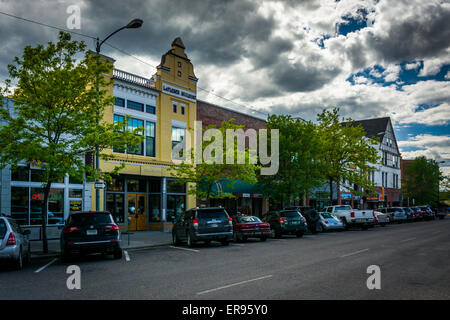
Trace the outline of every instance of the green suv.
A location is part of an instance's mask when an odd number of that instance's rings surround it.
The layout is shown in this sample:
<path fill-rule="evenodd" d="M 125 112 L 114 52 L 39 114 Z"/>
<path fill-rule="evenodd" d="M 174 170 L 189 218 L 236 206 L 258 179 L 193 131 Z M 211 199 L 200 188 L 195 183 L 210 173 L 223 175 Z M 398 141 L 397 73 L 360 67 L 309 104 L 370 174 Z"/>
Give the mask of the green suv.
<path fill-rule="evenodd" d="M 283 235 L 288 234 L 292 234 L 298 237 L 302 237 L 304 233 L 307 229 L 307 225 L 306 220 L 297 210 L 280 210 L 278 211 L 270 211 L 263 217 L 263 221 L 268 222 L 270 225 L 271 231 L 275 238 L 279 238 Z"/>

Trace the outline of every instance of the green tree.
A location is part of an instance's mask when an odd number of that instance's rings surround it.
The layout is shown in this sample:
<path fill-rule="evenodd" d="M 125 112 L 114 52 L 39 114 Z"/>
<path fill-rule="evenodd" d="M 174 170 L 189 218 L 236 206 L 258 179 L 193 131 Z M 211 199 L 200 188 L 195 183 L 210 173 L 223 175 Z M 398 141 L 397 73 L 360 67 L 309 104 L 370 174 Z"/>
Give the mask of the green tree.
<path fill-rule="evenodd" d="M 218 182 L 232 189 L 236 180 L 240 180 L 244 182 L 252 184 L 257 182 L 256 175 L 257 165 L 249 162 L 252 155 L 248 147 L 246 147 L 240 152 L 237 147 L 237 139 L 233 139 L 233 145 L 229 146 L 224 143 L 227 130 L 241 130 L 244 126 L 234 124 L 234 118 L 227 121 L 223 121 L 218 129 L 214 124 L 202 129 L 203 135 L 207 134 L 210 129 L 216 130 L 215 134 L 211 136 L 208 143 L 203 142 L 201 149 L 203 161 L 196 163 L 193 161 L 183 161 L 179 164 L 169 169 L 172 176 L 177 178 L 177 183 L 184 184 L 188 184 L 187 193 L 192 195 L 196 195 L 197 199 L 205 202 L 209 207 L 211 199 L 215 199 L 234 198 L 234 194 L 220 190 L 216 193 L 213 192 L 214 185 Z M 194 147 L 186 153 L 187 159 L 193 160 L 195 153 Z M 227 164 L 227 156 L 232 155 L 235 161 L 231 164 Z M 245 163 L 239 164 L 237 160 L 239 154 L 244 157 Z M 205 155 L 210 155 L 210 160 L 205 160 Z M 221 156 L 219 150 L 223 151 Z M 206 140 L 204 135 L 203 141 Z"/>
<path fill-rule="evenodd" d="M 94 169 L 84 161 L 86 154 L 94 154 L 98 145 L 99 150 L 125 146 L 134 147 L 140 140 L 134 133 L 125 130 L 126 122 L 114 124 L 103 120 L 104 108 L 113 104 L 113 99 L 106 88 L 113 83 L 102 75 L 110 73 L 113 66 L 86 49 L 86 45 L 82 42 L 72 41 L 69 33 L 60 32 L 57 44 L 50 42 L 45 46 L 25 47 L 21 58 L 15 57 L 14 63 L 8 66 L 10 78 L 1 95 L 11 97 L 15 110 L 11 110 L 3 103 L 5 99 L 0 99 L 0 117 L 6 124 L 0 127 L 0 167 L 11 165 L 13 170 L 21 161 L 39 165 L 42 170 L 43 185 L 42 226 L 43 252 L 48 252 L 46 220 L 49 194 L 52 183 L 61 180 L 67 174 L 82 180 L 86 175 L 93 181 L 98 178 L 108 179 L 109 175 Z M 103 153 L 100 157 L 105 160 L 112 159 L 114 155 Z M 124 165 L 115 167 L 111 174 L 116 174 Z M 81 61 L 76 61 L 75 56 L 80 56 Z M 13 82 L 16 90 L 10 89 Z M 97 84 L 100 90 L 96 90 Z"/>
<path fill-rule="evenodd" d="M 268 130 L 275 129 L 279 129 L 279 169 L 276 175 L 262 175 L 258 177 L 259 181 L 263 184 L 265 194 L 269 195 L 277 207 L 283 207 L 291 198 L 301 195 L 306 195 L 310 189 L 323 183 L 320 158 L 322 146 L 317 130 L 317 126 L 311 122 L 293 118 L 288 115 L 269 115 L 266 126 Z M 269 141 L 267 145 L 272 145 Z"/>
<path fill-rule="evenodd" d="M 319 131 L 319 135 L 323 145 L 322 152 L 323 174 L 329 182 L 330 192 L 334 181 L 337 185 L 337 189 L 340 190 L 341 181 L 346 180 L 350 186 L 356 185 L 371 193 L 375 190 L 373 184 L 368 177 L 368 173 L 375 170 L 374 164 L 378 163 L 380 160 L 375 147 L 379 142 L 378 138 L 373 137 L 369 138 L 365 137 L 366 133 L 361 125 L 354 126 L 352 119 L 342 119 L 343 123 L 339 121 L 339 109 L 335 107 L 332 111 L 324 110 L 317 117 Z M 358 195 L 363 195 L 362 191 L 351 188 L 347 190 Z M 340 203 L 340 192 L 338 192 L 338 203 Z M 332 192 L 330 193 L 330 202 L 332 202 Z"/>
<path fill-rule="evenodd" d="M 438 199 L 439 185 L 444 178 L 437 162 L 434 160 L 422 156 L 417 158 L 409 164 L 405 171 L 406 177 L 404 186 L 405 192 L 405 196 L 415 200 L 415 204 L 420 205 L 430 204 L 432 201 L 437 203 Z"/>

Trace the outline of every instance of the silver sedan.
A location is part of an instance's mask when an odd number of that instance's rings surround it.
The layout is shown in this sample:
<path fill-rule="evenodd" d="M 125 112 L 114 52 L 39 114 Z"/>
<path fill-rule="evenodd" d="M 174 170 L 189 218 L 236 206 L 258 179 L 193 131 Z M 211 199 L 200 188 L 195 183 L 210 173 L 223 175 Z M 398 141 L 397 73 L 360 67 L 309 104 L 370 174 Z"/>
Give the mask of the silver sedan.
<path fill-rule="evenodd" d="M 333 215 L 329 213 L 325 212 L 321 212 L 320 215 L 320 223 L 324 231 L 331 230 L 342 230 L 344 229 L 344 225 L 340 219 Z"/>

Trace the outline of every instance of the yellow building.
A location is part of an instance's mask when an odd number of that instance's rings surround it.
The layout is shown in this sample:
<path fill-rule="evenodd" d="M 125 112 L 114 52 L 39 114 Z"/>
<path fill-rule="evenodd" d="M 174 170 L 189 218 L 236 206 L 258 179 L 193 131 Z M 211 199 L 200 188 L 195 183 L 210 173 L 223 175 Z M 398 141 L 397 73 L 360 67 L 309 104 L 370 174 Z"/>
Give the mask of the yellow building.
<path fill-rule="evenodd" d="M 194 73 L 193 66 L 185 53 L 185 48 L 180 38 L 176 38 L 172 43 L 172 48 L 163 55 L 155 75 L 149 79 L 117 69 L 113 70 L 114 85 L 110 92 L 116 97 L 114 105 L 106 109 L 104 117 L 106 121 L 122 121 L 126 115 L 130 116 L 128 128 L 144 127 L 145 140 L 137 150 L 121 153 L 116 150 L 104 151 L 114 153 L 117 157 L 112 161 L 100 161 L 100 170 L 108 172 L 122 162 L 126 167 L 100 193 L 100 210 L 107 210 L 112 213 L 120 227 L 125 230 L 169 230 L 176 216 L 184 210 L 195 206 L 196 201 L 195 196 L 186 195 L 186 188 L 173 183 L 174 179 L 170 177 L 168 169 L 172 164 L 172 146 L 184 139 L 187 128 L 193 128 L 196 117 L 196 85 L 198 80 Z M 95 191 L 92 185 L 91 209 L 95 208 Z"/>

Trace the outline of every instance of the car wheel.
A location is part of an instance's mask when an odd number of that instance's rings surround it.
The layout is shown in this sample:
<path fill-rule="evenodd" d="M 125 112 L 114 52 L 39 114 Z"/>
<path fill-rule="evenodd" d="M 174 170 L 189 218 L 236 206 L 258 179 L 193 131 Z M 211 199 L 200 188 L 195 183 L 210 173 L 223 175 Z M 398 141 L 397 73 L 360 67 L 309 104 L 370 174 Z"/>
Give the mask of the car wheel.
<path fill-rule="evenodd" d="M 210 245 L 211 241 L 212 240 L 204 240 L 204 244 L 206 245 Z"/>
<path fill-rule="evenodd" d="M 342 219 L 343 227 L 344 230 L 349 230 L 349 227 L 346 221 L 346 219 Z"/>
<path fill-rule="evenodd" d="M 303 237 L 303 232 L 302 231 L 298 231 L 296 234 L 296 237 L 301 238 L 299 237 Z"/>
<path fill-rule="evenodd" d="M 123 255 L 123 252 L 121 248 L 117 248 L 114 252 L 114 258 L 117 259 L 121 259 Z"/>
<path fill-rule="evenodd" d="M 240 242 L 240 235 L 239 237 L 238 232 L 234 232 L 233 235 L 234 241 L 236 242 Z"/>
<path fill-rule="evenodd" d="M 194 242 L 189 232 L 187 238 L 187 243 L 188 247 L 192 247 L 194 246 Z"/>
<path fill-rule="evenodd" d="M 175 234 L 177 233 L 172 233 L 172 241 L 174 245 L 178 245 L 180 244 L 180 240 L 179 240 L 177 235 Z"/>
<path fill-rule="evenodd" d="M 243 236 L 241 237 L 243 242 L 245 242 L 249 239 L 248 238 L 247 236 Z"/>
<path fill-rule="evenodd" d="M 223 246 L 228 246 L 229 245 L 229 241 L 227 240 L 222 240 L 221 242 Z"/>
<path fill-rule="evenodd" d="M 439 219 L 442 220 L 446 217 L 444 216 L 439 216 Z"/>
<path fill-rule="evenodd" d="M 368 226 L 364 225 L 362 225 L 361 228 L 363 230 L 368 230 Z"/>
<path fill-rule="evenodd" d="M 261 237 L 260 240 L 262 242 L 266 241 L 267 239 L 267 237 L 263 236 L 265 237 Z"/>

